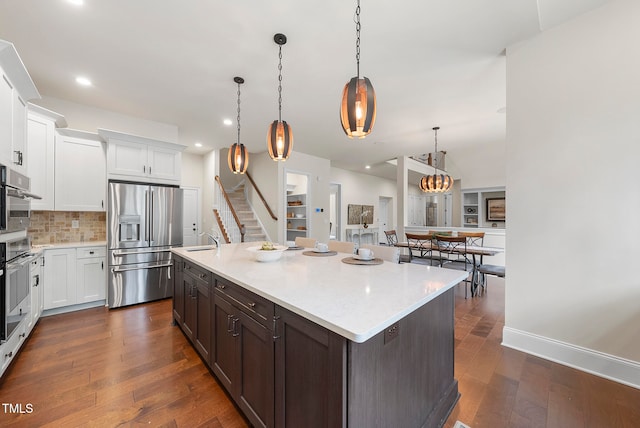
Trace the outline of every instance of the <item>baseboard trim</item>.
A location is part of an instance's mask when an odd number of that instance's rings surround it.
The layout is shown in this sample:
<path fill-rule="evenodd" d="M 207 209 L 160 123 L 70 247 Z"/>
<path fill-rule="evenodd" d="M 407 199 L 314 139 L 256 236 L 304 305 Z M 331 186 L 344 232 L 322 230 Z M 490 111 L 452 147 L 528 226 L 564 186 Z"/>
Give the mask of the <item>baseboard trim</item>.
<path fill-rule="evenodd" d="M 43 311 L 41 316 L 43 317 L 60 314 L 82 310 L 102 306 L 106 306 L 106 300 L 97 300 L 99 301 L 90 302 L 79 304 L 72 305 L 56 308 L 51 309 L 47 309 Z"/>
<path fill-rule="evenodd" d="M 504 327 L 502 345 L 589 373 L 623 384 L 640 389 L 640 363 L 559 341 L 508 327 Z"/>

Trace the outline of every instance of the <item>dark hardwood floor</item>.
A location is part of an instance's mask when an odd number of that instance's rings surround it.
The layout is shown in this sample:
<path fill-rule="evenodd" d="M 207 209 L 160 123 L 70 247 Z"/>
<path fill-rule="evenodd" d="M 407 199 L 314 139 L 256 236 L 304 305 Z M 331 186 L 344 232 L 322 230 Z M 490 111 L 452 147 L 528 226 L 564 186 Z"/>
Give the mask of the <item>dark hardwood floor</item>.
<path fill-rule="evenodd" d="M 0 382 L 0 403 L 32 404 L 32 413 L 17 414 L 0 411 L 0 426 L 41 427 L 112 426 L 191 427 L 247 427 L 246 422 L 205 367 L 178 328 L 171 326 L 171 300 L 108 311 L 102 308 L 43 318 L 16 360 Z M 526 427 L 624 427 L 640 427 L 640 391 L 504 347 L 500 345 L 504 320 L 504 287 L 501 279 L 490 282 L 488 295 L 465 300 L 462 285 L 456 289 L 456 350 L 455 373 L 462 396 L 445 426 L 451 428 L 458 419 L 473 428 Z"/>

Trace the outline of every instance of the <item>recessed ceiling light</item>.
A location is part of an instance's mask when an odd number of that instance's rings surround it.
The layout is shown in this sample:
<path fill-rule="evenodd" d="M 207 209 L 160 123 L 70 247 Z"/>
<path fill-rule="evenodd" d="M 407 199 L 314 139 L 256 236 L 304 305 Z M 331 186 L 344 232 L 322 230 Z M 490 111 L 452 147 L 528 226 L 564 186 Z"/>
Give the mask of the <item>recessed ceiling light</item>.
<path fill-rule="evenodd" d="M 227 126 L 231 126 L 233 122 L 232 121 L 231 119 L 224 119 L 223 123 Z"/>
<path fill-rule="evenodd" d="M 71 3 L 78 6 L 82 6 L 84 4 L 84 0 L 67 0 Z"/>
<path fill-rule="evenodd" d="M 194 145 L 196 146 L 194 147 L 202 147 L 202 143 L 198 142 L 197 141 Z"/>
<path fill-rule="evenodd" d="M 365 169 L 369 169 L 372 167 L 370 165 L 366 165 L 365 168 Z"/>
<path fill-rule="evenodd" d="M 76 82 L 77 83 L 82 86 L 91 86 L 92 84 L 91 80 L 88 79 L 88 78 L 80 76 L 79 76 L 75 78 Z"/>

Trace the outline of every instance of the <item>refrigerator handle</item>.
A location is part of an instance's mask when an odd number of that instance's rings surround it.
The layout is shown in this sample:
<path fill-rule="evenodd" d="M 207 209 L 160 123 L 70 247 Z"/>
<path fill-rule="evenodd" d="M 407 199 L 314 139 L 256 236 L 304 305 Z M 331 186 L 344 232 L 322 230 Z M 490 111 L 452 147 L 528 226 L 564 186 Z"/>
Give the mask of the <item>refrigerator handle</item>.
<path fill-rule="evenodd" d="M 145 233 L 144 241 L 149 241 L 149 231 L 150 227 L 149 216 L 150 211 L 149 200 L 149 190 L 145 190 L 145 210 L 146 212 L 145 219 L 146 222 L 144 234 Z"/>
<path fill-rule="evenodd" d="M 149 236 L 150 245 L 153 245 L 154 239 L 154 230 L 153 225 L 154 217 L 153 219 L 154 207 L 154 190 L 150 191 L 151 196 L 149 208 L 149 228 L 150 238 Z"/>

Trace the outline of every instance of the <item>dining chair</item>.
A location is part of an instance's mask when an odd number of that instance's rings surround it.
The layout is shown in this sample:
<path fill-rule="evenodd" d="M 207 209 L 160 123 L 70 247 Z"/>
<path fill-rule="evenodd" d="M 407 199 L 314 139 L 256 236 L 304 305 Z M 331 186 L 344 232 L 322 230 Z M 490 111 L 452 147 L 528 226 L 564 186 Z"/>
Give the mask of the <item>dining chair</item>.
<path fill-rule="evenodd" d="M 485 234 L 484 232 L 461 232 L 463 231 L 457 233 L 457 236 L 462 236 L 466 238 L 467 242 L 467 246 L 483 246 L 483 241 Z M 468 263 L 472 263 L 472 260 L 467 256 L 465 256 Z M 482 255 L 477 262 L 478 264 L 482 264 Z"/>
<path fill-rule="evenodd" d="M 502 278 L 506 278 L 506 270 L 505 266 L 486 264 L 480 264 L 476 269 L 476 274 L 478 277 L 476 279 L 484 291 L 487 292 L 487 286 L 486 275 L 490 275 Z"/>
<path fill-rule="evenodd" d="M 334 251 L 338 252 L 343 253 L 353 254 L 355 249 L 355 245 L 353 242 L 343 241 L 330 240 L 328 243 L 328 247 L 330 251 Z"/>
<path fill-rule="evenodd" d="M 359 248 L 365 248 L 369 249 L 374 253 L 374 257 L 387 261 L 394 263 L 401 263 L 400 254 L 400 248 L 398 247 L 379 245 L 366 244 L 362 244 Z"/>
<path fill-rule="evenodd" d="M 387 242 L 389 246 L 394 246 L 398 243 L 398 239 L 397 235 L 396 230 L 386 230 L 388 231 L 384 231 L 384 232 L 386 236 Z"/>
<path fill-rule="evenodd" d="M 406 233 L 407 242 L 409 251 L 409 261 L 412 262 L 414 257 L 424 259 L 428 261 L 430 265 L 436 264 L 440 266 L 441 262 L 440 257 L 435 255 L 433 249 L 436 245 L 432 243 L 435 235 L 426 234 L 420 234 Z"/>
<path fill-rule="evenodd" d="M 475 266 L 471 263 L 467 262 L 466 252 L 467 242 L 466 237 L 462 236 L 449 236 L 435 235 L 434 239 L 439 252 L 448 256 L 447 258 L 442 258 L 440 262 L 441 267 L 459 270 L 463 270 L 471 274 L 471 279 L 468 278 L 462 281 L 472 286 L 475 276 Z M 467 286 L 465 283 L 465 300 L 468 295 Z M 461 254 L 462 258 L 459 261 L 454 258 Z"/>
<path fill-rule="evenodd" d="M 295 240 L 295 245 L 298 247 L 310 248 L 314 248 L 317 242 L 317 240 L 312 238 L 302 237 L 296 237 Z"/>

